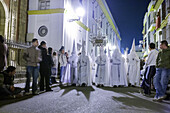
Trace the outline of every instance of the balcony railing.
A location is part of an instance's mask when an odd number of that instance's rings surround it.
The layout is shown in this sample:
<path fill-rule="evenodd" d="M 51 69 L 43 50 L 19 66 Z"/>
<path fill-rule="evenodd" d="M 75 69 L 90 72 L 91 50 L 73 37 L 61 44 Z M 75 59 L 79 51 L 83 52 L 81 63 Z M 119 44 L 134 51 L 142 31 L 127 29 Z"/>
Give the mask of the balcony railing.
<path fill-rule="evenodd" d="M 6 44 L 11 47 L 12 45 L 12 47 L 21 48 L 26 48 L 30 47 L 30 44 L 26 43 L 20 43 L 13 40 L 7 39 L 5 39 Z"/>

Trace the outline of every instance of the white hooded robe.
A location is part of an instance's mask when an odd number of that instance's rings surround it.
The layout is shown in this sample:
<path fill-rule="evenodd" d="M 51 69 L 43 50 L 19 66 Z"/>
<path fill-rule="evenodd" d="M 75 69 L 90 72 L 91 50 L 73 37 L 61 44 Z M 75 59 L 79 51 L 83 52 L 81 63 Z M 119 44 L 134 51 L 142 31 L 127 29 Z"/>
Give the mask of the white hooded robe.
<path fill-rule="evenodd" d="M 111 67 L 111 75 L 110 80 L 111 86 L 118 86 L 120 85 L 127 86 L 127 78 L 125 68 L 124 62 L 124 58 L 123 58 L 118 45 L 116 37 L 115 36 L 114 42 L 114 46 L 116 47 L 114 51 L 113 50 L 113 54 L 111 60 L 111 64 L 112 62 Z"/>
<path fill-rule="evenodd" d="M 103 84 L 105 86 L 109 84 L 108 81 L 109 83 L 108 78 L 108 58 L 106 54 L 105 55 L 103 47 L 100 47 L 100 54 L 97 58 L 96 60 L 97 68 L 96 73 L 96 77 L 95 81 L 96 85 L 100 84 L 101 86 Z"/>
<path fill-rule="evenodd" d="M 88 56 L 86 56 L 84 44 L 83 42 L 82 47 L 82 52 L 78 59 L 77 67 L 78 65 L 77 69 L 78 75 L 78 85 L 82 85 L 84 82 L 87 86 L 91 86 L 91 81 L 90 66 L 90 60 Z"/>
<path fill-rule="evenodd" d="M 135 51 L 135 40 L 133 40 L 133 42 L 131 50 L 129 55 L 128 56 L 129 63 L 128 70 L 129 82 L 132 86 L 133 85 L 139 86 L 140 76 L 140 60 L 138 56 Z"/>

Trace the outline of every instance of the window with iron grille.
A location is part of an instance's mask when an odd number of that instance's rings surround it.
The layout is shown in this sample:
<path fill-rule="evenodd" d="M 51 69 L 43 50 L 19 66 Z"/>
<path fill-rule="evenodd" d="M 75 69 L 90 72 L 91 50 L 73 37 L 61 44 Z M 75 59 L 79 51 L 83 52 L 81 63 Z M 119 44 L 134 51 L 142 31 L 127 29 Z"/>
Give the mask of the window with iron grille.
<path fill-rule="evenodd" d="M 37 9 L 42 10 L 50 9 L 50 0 L 39 0 L 39 8 Z"/>

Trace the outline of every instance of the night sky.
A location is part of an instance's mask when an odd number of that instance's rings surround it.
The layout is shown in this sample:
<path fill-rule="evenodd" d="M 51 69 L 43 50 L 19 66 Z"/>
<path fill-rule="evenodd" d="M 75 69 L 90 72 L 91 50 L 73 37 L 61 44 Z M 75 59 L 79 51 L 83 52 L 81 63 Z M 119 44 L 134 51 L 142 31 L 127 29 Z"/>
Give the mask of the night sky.
<path fill-rule="evenodd" d="M 114 19 L 117 25 L 120 32 L 120 35 L 122 39 L 121 43 L 121 47 L 126 48 L 127 46 L 130 50 L 133 38 L 137 39 L 136 40 L 136 45 L 139 44 L 139 40 L 141 40 L 143 39 L 142 35 L 143 25 L 143 19 L 145 14 L 147 10 L 147 8 L 151 0 L 106 0 L 107 3 Z"/>

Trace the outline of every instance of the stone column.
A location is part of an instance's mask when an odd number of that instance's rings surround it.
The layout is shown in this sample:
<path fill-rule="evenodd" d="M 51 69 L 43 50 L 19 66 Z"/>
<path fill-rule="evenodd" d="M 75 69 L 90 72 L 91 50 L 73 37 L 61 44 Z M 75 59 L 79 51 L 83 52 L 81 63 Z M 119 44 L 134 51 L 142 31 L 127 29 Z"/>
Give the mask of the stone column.
<path fill-rule="evenodd" d="M 166 39 L 170 45 L 170 25 L 167 25 L 166 28 Z"/>
<path fill-rule="evenodd" d="M 166 30 L 166 39 L 170 45 L 170 25 L 168 24 L 167 23 Z M 166 0 L 166 14 L 167 16 L 170 12 L 170 0 Z"/>
<path fill-rule="evenodd" d="M 165 26 L 162 30 L 162 40 L 166 40 L 166 28 Z"/>

